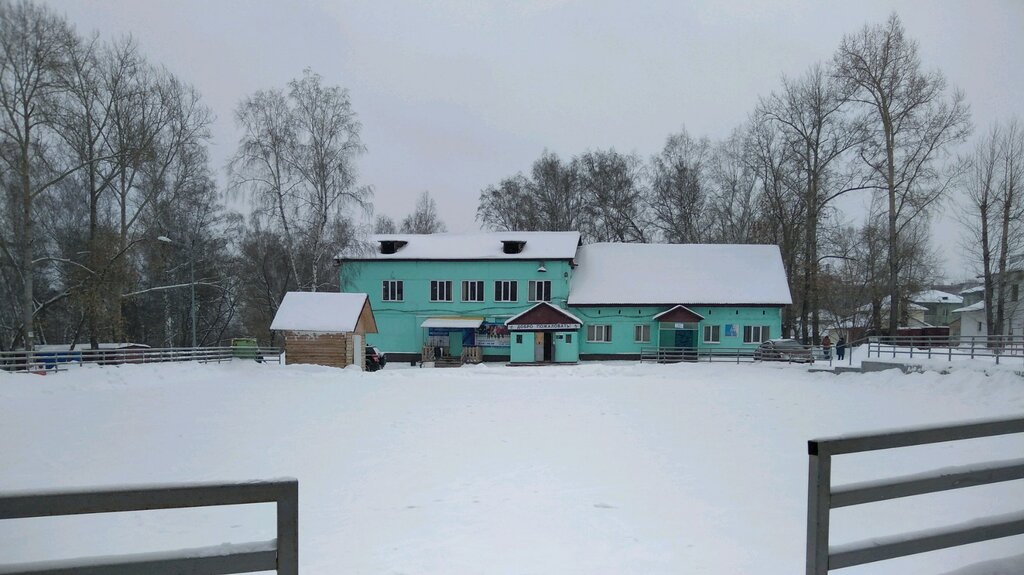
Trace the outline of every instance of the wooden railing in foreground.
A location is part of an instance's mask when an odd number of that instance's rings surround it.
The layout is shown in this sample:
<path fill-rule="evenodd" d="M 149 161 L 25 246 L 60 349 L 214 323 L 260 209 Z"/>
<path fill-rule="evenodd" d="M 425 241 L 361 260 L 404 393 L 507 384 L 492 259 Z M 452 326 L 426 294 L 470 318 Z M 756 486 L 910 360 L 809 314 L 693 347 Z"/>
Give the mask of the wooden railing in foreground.
<path fill-rule="evenodd" d="M 118 575 L 143 572 L 149 575 L 242 573 L 275 570 L 282 575 L 296 575 L 298 571 L 298 482 L 294 478 L 257 482 L 160 485 L 99 490 L 21 493 L 0 495 L 0 520 L 85 514 L 276 502 L 277 539 L 270 541 L 121 556 L 0 565 L 0 575 Z"/>
<path fill-rule="evenodd" d="M 194 361 L 207 362 L 218 362 L 236 359 L 248 359 L 260 362 L 281 363 L 281 352 L 280 348 L 256 347 L 225 347 L 171 348 L 80 349 L 68 350 L 0 351 L 0 370 L 16 372 L 31 372 L 62 371 L 73 365 L 97 364 L 104 365 L 139 364 Z"/>
<path fill-rule="evenodd" d="M 831 482 L 831 457 L 838 455 L 1020 433 L 1024 433 L 1024 417 L 865 435 L 808 441 L 809 469 L 806 575 L 824 575 L 833 570 L 1009 536 L 1024 534 L 1024 510 L 923 532 L 903 534 L 833 547 L 829 547 L 829 525 L 831 509 L 1013 480 L 1024 479 L 1024 459 L 1006 460 L 862 483 L 832 487 Z"/>

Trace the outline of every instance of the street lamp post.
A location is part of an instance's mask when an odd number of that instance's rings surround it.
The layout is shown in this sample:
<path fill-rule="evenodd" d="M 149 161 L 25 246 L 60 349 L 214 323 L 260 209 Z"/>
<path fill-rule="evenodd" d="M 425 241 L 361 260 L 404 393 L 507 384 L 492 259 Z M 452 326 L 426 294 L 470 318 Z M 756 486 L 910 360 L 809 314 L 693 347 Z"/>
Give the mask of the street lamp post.
<path fill-rule="evenodd" d="M 194 260 L 192 246 L 188 250 L 188 257 L 190 277 L 191 313 L 191 343 L 192 348 L 197 348 L 197 311 L 195 295 Z M 183 249 L 180 244 L 175 242 L 167 236 L 158 236 L 157 240 Z"/>

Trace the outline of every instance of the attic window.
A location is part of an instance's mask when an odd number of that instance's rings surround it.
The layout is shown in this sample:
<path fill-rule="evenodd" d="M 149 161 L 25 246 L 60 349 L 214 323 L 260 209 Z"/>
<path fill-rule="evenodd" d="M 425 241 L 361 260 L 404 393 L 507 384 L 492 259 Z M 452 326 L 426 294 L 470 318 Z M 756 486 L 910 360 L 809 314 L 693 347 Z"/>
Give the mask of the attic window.
<path fill-rule="evenodd" d="M 380 240 L 380 254 L 394 254 L 406 245 L 409 242 L 398 240 Z"/>
<path fill-rule="evenodd" d="M 517 254 L 522 252 L 524 248 L 526 241 L 524 240 L 502 240 L 503 248 L 503 253 L 508 254 Z"/>

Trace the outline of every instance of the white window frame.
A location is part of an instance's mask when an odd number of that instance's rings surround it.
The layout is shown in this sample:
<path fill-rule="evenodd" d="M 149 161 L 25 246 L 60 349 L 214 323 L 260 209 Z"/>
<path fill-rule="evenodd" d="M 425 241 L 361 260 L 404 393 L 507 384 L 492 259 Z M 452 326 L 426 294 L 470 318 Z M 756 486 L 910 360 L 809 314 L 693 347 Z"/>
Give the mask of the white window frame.
<path fill-rule="evenodd" d="M 452 302 L 452 280 L 430 280 L 430 302 Z M 435 300 L 435 293 L 438 296 Z M 447 295 L 445 299 L 442 295 Z M 442 290 L 442 285 L 445 289 Z M 445 294 L 440 292 L 445 291 Z"/>
<path fill-rule="evenodd" d="M 650 343 L 651 341 L 650 325 L 646 324 L 636 324 L 634 327 L 634 341 L 637 343 Z"/>
<path fill-rule="evenodd" d="M 721 325 L 704 325 L 702 330 L 703 334 L 703 343 L 710 344 L 719 344 L 721 341 Z M 710 330 L 710 336 L 708 335 Z"/>
<path fill-rule="evenodd" d="M 495 287 L 494 302 L 518 302 L 518 280 L 495 280 Z"/>
<path fill-rule="evenodd" d="M 404 301 L 404 284 L 403 280 L 382 280 L 382 301 L 387 302 L 400 302 Z"/>
<path fill-rule="evenodd" d="M 462 280 L 461 285 L 461 302 L 485 302 L 484 284 L 484 280 Z M 467 295 L 473 295 L 473 298 L 468 298 Z"/>
<path fill-rule="evenodd" d="M 528 301 L 531 302 L 551 302 L 551 280 L 529 280 L 528 289 Z M 542 298 L 538 297 L 538 291 L 546 291 L 546 294 L 539 294 L 542 295 L 546 295 L 546 298 Z M 540 286 L 545 286 L 546 290 L 538 290 Z"/>
<path fill-rule="evenodd" d="M 759 344 L 770 339 L 770 326 L 766 325 L 748 325 L 743 327 L 743 344 Z"/>
<path fill-rule="evenodd" d="M 609 324 L 591 324 L 587 326 L 587 343 L 611 343 L 612 331 L 612 326 Z"/>

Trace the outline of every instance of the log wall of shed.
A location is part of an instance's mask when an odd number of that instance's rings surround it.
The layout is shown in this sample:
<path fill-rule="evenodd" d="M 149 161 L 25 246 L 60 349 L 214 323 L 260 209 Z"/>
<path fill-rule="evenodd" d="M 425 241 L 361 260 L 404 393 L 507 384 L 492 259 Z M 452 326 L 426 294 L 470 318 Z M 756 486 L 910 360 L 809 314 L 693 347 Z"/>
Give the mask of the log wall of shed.
<path fill-rule="evenodd" d="M 316 333 L 288 331 L 285 335 L 285 364 L 311 364 L 343 368 L 354 363 L 354 352 L 351 333 Z"/>

